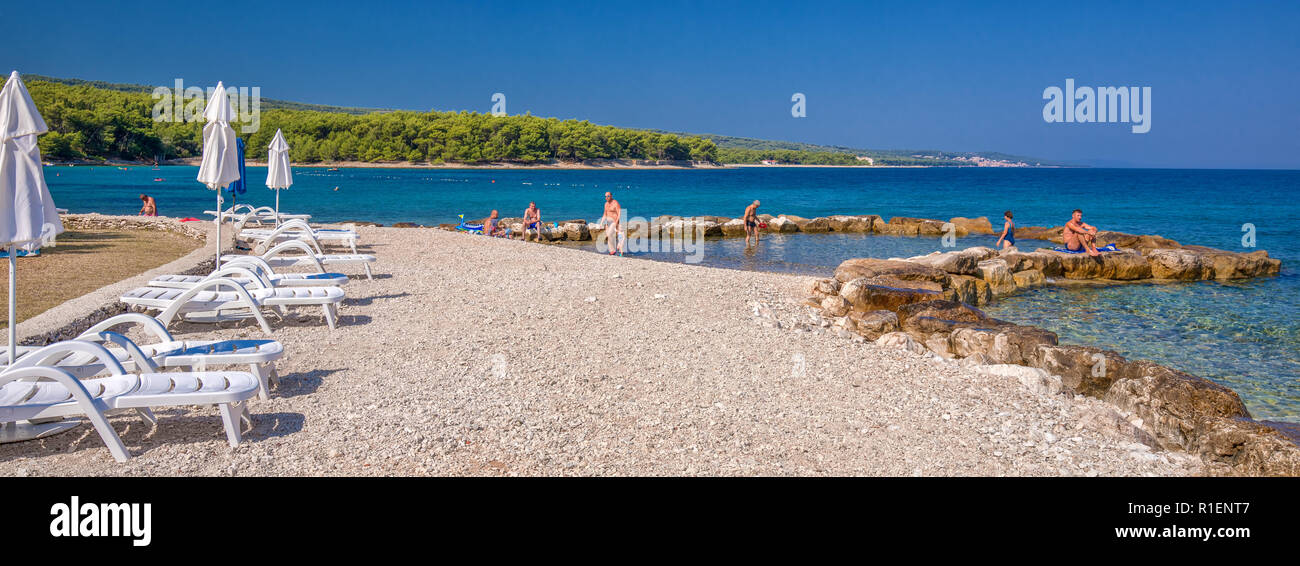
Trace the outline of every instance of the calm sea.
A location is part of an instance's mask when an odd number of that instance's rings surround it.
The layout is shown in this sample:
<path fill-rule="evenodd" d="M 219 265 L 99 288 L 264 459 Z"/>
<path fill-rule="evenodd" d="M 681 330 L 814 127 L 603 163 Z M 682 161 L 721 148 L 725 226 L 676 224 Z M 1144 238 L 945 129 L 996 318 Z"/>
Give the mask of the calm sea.
<path fill-rule="evenodd" d="M 938 218 L 988 216 L 999 229 L 1002 210 L 1013 209 L 1018 225 L 1061 225 L 1074 207 L 1084 209 L 1085 221 L 1108 230 L 1162 235 L 1183 242 L 1243 252 L 1243 226 L 1253 225 L 1257 247 L 1284 261 L 1281 276 L 1236 283 L 1136 284 L 1094 288 L 1045 288 L 1002 299 L 987 309 L 992 316 L 1055 330 L 1065 342 L 1112 348 L 1129 357 L 1152 359 L 1226 384 L 1240 393 L 1256 418 L 1300 422 L 1300 185 L 1300 171 L 1137 170 L 1123 169 L 976 169 L 750 168 L 719 170 L 592 170 L 576 171 L 527 170 L 301 169 L 294 171 L 295 186 L 280 195 L 284 211 L 312 213 L 317 221 L 367 220 L 389 224 L 400 221 L 433 224 L 485 216 L 494 207 L 504 216 L 521 216 L 529 201 L 536 201 L 546 221 L 600 217 L 604 191 L 612 191 L 631 215 L 650 217 L 663 214 L 739 216 L 750 200 L 762 200 L 761 212 L 812 217 L 839 213 Z M 141 191 L 156 197 L 162 215 L 199 217 L 214 206 L 214 194 L 194 181 L 198 168 L 47 167 L 46 177 L 57 205 L 75 212 L 136 213 Z M 709 241 L 703 263 L 723 267 L 829 275 L 840 261 L 854 257 L 890 257 L 921 254 L 940 249 L 937 239 L 827 234 L 768 237 L 758 249 L 746 250 L 739 240 Z M 249 167 L 250 191 L 236 199 L 258 205 L 272 205 L 275 193 L 264 188 L 265 168 Z M 974 236 L 958 241 L 960 246 L 991 245 L 995 238 Z M 660 255 L 649 258 L 680 262 L 680 256 Z"/>

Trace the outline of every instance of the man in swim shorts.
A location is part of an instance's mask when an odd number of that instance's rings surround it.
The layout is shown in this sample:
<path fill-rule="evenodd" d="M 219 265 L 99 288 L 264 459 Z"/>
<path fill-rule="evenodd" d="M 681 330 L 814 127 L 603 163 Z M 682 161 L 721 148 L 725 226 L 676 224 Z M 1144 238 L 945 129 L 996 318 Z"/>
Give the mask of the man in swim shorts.
<path fill-rule="evenodd" d="M 621 206 L 619 202 L 612 197 L 612 193 L 606 192 L 604 196 L 605 200 L 604 211 L 601 221 L 605 226 L 605 234 L 610 256 L 616 253 L 623 253 L 619 236 L 621 213 Z"/>
<path fill-rule="evenodd" d="M 540 211 L 534 202 L 530 202 L 529 206 L 525 211 L 523 220 L 524 230 L 524 240 L 528 242 L 530 232 L 535 231 L 538 241 L 541 241 L 540 233 L 541 229 Z"/>
<path fill-rule="evenodd" d="M 1065 224 L 1063 235 L 1067 249 L 1073 251 L 1087 250 L 1088 255 L 1096 257 L 1100 255 L 1095 244 L 1098 228 L 1082 222 L 1082 213 L 1080 209 L 1074 209 L 1072 219 Z"/>
<path fill-rule="evenodd" d="M 156 200 L 154 198 L 144 194 L 140 194 L 139 197 L 143 204 L 143 206 L 137 215 L 150 216 L 157 216 Z"/>
<path fill-rule="evenodd" d="M 746 245 L 747 247 L 751 236 L 754 238 L 754 243 L 757 244 L 759 239 L 759 220 L 756 213 L 756 209 L 760 206 L 760 200 L 755 200 L 745 210 L 742 219 L 744 223 L 746 236 Z"/>

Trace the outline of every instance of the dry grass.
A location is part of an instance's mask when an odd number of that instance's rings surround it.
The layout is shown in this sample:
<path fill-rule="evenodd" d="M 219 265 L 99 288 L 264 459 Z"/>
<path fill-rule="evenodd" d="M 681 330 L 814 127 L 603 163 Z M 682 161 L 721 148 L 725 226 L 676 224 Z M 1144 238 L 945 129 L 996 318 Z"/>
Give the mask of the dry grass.
<path fill-rule="evenodd" d="M 66 232 L 58 237 L 56 247 L 43 249 L 40 258 L 18 258 L 17 281 L 18 321 L 22 321 L 69 300 L 175 260 L 199 247 L 201 242 L 176 234 L 157 231 L 129 230 L 84 230 Z M 7 272 L 4 280 L 0 281 L 0 305 L 8 305 Z M 0 329 L 7 328 L 7 313 L 0 321 Z M 8 259 L 0 258 L 7 267 L 1 269 L 7 271 Z"/>

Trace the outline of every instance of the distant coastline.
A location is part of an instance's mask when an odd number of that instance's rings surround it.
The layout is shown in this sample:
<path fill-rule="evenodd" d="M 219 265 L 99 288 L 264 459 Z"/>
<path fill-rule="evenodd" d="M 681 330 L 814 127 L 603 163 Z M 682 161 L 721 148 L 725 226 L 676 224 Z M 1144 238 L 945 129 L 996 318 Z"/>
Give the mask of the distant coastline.
<path fill-rule="evenodd" d="M 718 170 L 748 168 L 818 168 L 875 169 L 980 168 L 975 166 L 929 165 L 836 165 L 802 164 L 725 164 L 702 162 L 634 160 L 591 160 L 578 162 L 562 161 L 553 161 L 528 164 L 505 162 L 481 163 L 440 163 L 338 161 L 334 162 L 292 163 L 294 168 L 364 168 L 419 169 L 546 170 Z M 83 160 L 65 161 L 47 160 L 48 164 L 59 166 L 84 166 L 153 167 L 153 163 L 119 160 L 91 161 Z M 157 166 L 199 166 L 200 158 L 179 158 L 164 161 Z M 250 166 L 265 166 L 265 161 L 249 160 L 245 163 Z M 1055 166 L 1033 166 L 1027 168 L 1060 168 Z"/>

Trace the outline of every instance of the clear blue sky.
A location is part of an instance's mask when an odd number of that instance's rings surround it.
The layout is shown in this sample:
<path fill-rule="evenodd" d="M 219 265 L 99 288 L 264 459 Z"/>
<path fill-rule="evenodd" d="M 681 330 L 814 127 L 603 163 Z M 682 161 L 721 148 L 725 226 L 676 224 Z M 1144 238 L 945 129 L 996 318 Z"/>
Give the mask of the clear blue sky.
<path fill-rule="evenodd" d="M 433 2 L 194 2 L 112 6 L 102 2 L 6 1 L 0 11 L 6 29 L 0 51 L 5 71 L 166 86 L 177 77 L 196 85 L 261 86 L 263 97 L 345 106 L 489 111 L 494 91 L 508 95 L 508 112 L 582 119 L 604 124 L 864 147 L 1008 152 L 1054 159 L 1178 167 L 1300 168 L 1300 3 L 1136 2 L 949 3 L 691 2 L 507 2 L 448 4 Z M 1122 124 L 1046 124 L 1042 119 L 1042 90 L 1068 78 L 1087 86 L 1150 86 L 1153 90 L 1152 132 L 1137 136 Z M 807 94 L 807 118 L 789 116 L 794 92 Z"/>

